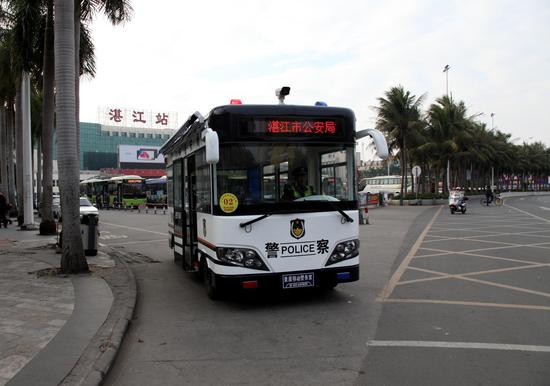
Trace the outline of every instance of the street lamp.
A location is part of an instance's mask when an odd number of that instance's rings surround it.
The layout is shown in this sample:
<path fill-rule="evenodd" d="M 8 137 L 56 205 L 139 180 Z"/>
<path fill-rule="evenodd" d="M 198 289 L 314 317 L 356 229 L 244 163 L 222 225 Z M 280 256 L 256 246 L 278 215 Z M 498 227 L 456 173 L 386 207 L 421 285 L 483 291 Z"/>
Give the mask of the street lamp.
<path fill-rule="evenodd" d="M 446 93 L 447 97 L 449 97 L 448 84 L 448 72 L 450 68 L 450 67 L 448 64 L 444 66 L 443 72 L 445 73 L 446 77 Z M 447 160 L 447 174 L 446 178 L 447 182 L 447 189 L 450 189 L 450 160 Z"/>
<path fill-rule="evenodd" d="M 446 95 L 449 96 L 448 85 L 448 71 L 450 68 L 450 67 L 447 63 L 444 68 L 443 71 L 446 75 Z"/>

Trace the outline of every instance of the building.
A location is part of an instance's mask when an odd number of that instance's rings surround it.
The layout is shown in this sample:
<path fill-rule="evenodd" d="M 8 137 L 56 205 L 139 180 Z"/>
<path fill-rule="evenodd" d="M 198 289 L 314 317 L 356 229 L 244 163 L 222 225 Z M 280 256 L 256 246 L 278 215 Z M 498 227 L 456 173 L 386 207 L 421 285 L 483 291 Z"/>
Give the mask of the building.
<path fill-rule="evenodd" d="M 159 177 L 165 173 L 163 164 L 137 166 L 130 169 L 121 168 L 119 160 L 119 145 L 130 145 L 153 148 L 162 146 L 176 130 L 168 128 L 155 128 L 112 126 L 95 123 L 80 122 L 80 158 L 81 180 L 101 174 L 136 174 L 145 177 Z M 53 166 L 54 191 L 58 191 L 57 145 L 57 141 L 54 137 Z"/>

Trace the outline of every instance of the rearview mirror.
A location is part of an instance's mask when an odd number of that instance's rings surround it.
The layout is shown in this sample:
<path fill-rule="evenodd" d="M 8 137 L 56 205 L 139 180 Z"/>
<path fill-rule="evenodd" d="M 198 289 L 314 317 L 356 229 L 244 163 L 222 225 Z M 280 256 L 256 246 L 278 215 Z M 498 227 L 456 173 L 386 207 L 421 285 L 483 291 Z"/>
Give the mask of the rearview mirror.
<path fill-rule="evenodd" d="M 206 162 L 210 164 L 216 164 L 219 160 L 219 143 L 218 134 L 210 128 L 206 128 L 203 132 L 203 138 L 205 142 L 206 158 Z"/>
<path fill-rule="evenodd" d="M 389 156 L 387 142 L 383 134 L 379 130 L 375 129 L 365 129 L 357 132 L 357 139 L 363 138 L 368 135 L 372 137 L 375 145 L 377 156 L 382 159 L 386 159 Z"/>

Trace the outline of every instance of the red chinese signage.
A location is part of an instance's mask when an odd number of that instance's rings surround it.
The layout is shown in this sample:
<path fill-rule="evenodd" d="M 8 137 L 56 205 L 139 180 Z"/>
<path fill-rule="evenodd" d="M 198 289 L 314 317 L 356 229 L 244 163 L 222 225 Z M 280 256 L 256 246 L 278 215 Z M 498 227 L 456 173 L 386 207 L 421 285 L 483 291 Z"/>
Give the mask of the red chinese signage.
<path fill-rule="evenodd" d="M 304 121 L 292 120 L 270 120 L 267 122 L 266 133 L 277 133 L 298 134 L 308 134 L 315 135 L 319 134 L 328 135 L 332 135 L 336 134 L 336 121 L 320 121 L 308 120 Z"/>
<path fill-rule="evenodd" d="M 100 123 L 104 125 L 111 126 L 137 127 L 171 129 L 177 128 L 177 113 L 171 112 L 148 111 L 139 109 L 132 109 L 116 107 L 108 107 L 104 108 L 100 108 Z"/>

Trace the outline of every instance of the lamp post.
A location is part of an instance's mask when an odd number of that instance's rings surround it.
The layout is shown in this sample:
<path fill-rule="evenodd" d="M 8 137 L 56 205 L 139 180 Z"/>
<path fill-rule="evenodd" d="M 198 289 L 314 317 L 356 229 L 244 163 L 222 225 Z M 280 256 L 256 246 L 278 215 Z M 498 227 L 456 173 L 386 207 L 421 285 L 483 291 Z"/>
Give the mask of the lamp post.
<path fill-rule="evenodd" d="M 494 185 L 495 187 L 495 170 L 494 166 L 491 166 L 491 188 L 492 190 Z M 491 130 L 494 134 L 495 130 L 495 113 L 491 113 Z"/>
<path fill-rule="evenodd" d="M 446 93 L 447 97 L 449 97 L 448 82 L 448 72 L 450 68 L 450 67 L 448 64 L 444 66 L 443 72 L 445 73 L 446 77 Z M 446 179 L 447 185 L 447 189 L 450 190 L 450 160 L 447 160 L 447 173 Z"/>
<path fill-rule="evenodd" d="M 446 77 L 446 95 L 449 96 L 448 83 L 448 72 L 450 68 L 450 67 L 448 64 L 444 66 L 443 72 L 445 73 Z"/>

